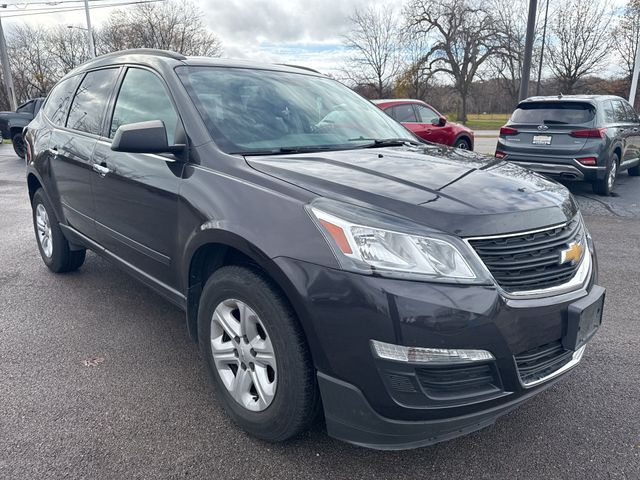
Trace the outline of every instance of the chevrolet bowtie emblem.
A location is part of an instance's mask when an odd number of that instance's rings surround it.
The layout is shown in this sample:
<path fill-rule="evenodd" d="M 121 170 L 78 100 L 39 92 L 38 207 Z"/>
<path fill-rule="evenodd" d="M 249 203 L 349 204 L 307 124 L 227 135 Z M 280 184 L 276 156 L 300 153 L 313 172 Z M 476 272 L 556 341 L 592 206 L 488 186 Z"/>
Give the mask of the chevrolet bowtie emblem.
<path fill-rule="evenodd" d="M 564 264 L 570 262 L 574 263 L 579 261 L 581 259 L 583 251 L 583 247 L 581 243 L 573 242 L 568 245 L 568 248 L 560 252 L 560 259 L 559 263 Z"/>

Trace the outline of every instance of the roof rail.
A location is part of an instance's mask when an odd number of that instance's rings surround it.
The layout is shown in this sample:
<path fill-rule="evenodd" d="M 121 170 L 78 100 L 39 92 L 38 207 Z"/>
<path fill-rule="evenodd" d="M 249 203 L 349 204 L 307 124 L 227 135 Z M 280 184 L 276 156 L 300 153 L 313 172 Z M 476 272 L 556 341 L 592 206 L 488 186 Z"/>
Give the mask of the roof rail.
<path fill-rule="evenodd" d="M 278 65 L 293 68 L 301 69 L 305 70 L 322 75 L 321 72 L 309 67 L 291 64 L 281 63 L 280 63 L 276 65 Z"/>
<path fill-rule="evenodd" d="M 130 49 L 107 53 L 95 58 L 102 58 L 114 56 L 119 56 L 129 54 L 142 54 L 175 59 L 176 60 L 185 60 L 187 57 L 179 53 L 167 50 L 156 49 L 148 48 L 133 48 L 135 49 Z"/>

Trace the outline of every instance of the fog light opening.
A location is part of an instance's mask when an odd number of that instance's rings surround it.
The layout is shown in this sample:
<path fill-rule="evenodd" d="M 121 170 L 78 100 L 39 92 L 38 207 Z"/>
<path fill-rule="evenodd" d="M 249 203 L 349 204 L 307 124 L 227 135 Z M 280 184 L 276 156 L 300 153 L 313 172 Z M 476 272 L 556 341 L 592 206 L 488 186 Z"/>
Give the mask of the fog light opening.
<path fill-rule="evenodd" d="M 436 364 L 455 364 L 481 362 L 495 360 L 495 357 L 489 352 L 485 350 L 467 349 L 450 349 L 415 347 L 409 347 L 386 343 L 375 340 L 371 340 L 371 344 L 375 355 L 379 358 L 389 360 L 411 363 Z"/>

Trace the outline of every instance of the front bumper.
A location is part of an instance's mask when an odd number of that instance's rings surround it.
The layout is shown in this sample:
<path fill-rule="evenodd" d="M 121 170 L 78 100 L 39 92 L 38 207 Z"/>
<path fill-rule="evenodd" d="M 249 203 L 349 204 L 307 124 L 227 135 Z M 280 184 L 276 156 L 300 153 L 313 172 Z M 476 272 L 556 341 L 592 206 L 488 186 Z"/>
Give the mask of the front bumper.
<path fill-rule="evenodd" d="M 317 370 L 328 431 L 331 436 L 356 444 L 383 449 L 413 448 L 449 439 L 487 426 L 554 382 L 560 375 L 547 375 L 563 369 L 562 374 L 577 364 L 574 352 L 562 349 L 562 339 L 567 334 L 569 305 L 602 288 L 595 286 L 597 263 L 587 284 L 579 290 L 547 298 L 507 299 L 492 285 L 456 285 L 408 281 L 355 274 L 280 257 L 276 261 L 289 279 L 295 291 L 291 292 L 308 340 Z M 496 359 L 474 369 L 459 368 L 445 371 L 377 358 L 372 354 L 371 339 L 404 346 L 462 349 L 480 349 L 490 351 Z M 554 363 L 555 370 L 542 371 L 542 381 L 527 384 L 523 379 L 524 372 L 538 367 L 525 362 L 537 356 Z"/>

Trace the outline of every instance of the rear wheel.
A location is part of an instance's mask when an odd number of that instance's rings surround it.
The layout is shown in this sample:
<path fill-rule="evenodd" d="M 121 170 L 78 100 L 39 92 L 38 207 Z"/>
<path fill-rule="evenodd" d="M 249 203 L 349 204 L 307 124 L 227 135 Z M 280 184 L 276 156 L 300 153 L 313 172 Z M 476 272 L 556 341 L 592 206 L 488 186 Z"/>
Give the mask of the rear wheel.
<path fill-rule="evenodd" d="M 605 176 L 605 178 L 596 180 L 593 184 L 593 188 L 595 193 L 605 196 L 610 195 L 614 188 L 618 172 L 619 166 L 619 158 L 617 154 L 615 154 L 608 160 Z"/>
<path fill-rule="evenodd" d="M 77 270 L 84 262 L 86 253 L 86 249 L 75 250 L 71 250 L 68 242 L 64 236 L 61 230 L 51 207 L 43 193 L 42 189 L 38 189 L 34 195 L 32 204 L 33 212 L 33 223 L 39 250 L 42 258 L 46 266 L 55 273 L 62 273 Z"/>
<path fill-rule="evenodd" d="M 21 158 L 24 159 L 26 153 L 26 149 L 23 137 L 21 133 L 17 133 L 19 134 L 15 134 L 12 138 L 12 142 L 15 153 Z"/>
<path fill-rule="evenodd" d="M 235 422 L 252 435 L 268 441 L 283 441 L 305 430 L 315 418 L 319 408 L 319 395 L 315 377 L 315 372 L 304 336 L 291 308 L 270 280 L 258 271 L 238 266 L 227 266 L 218 270 L 209 278 L 202 292 L 198 316 L 198 331 L 200 346 L 226 411 Z"/>

